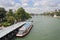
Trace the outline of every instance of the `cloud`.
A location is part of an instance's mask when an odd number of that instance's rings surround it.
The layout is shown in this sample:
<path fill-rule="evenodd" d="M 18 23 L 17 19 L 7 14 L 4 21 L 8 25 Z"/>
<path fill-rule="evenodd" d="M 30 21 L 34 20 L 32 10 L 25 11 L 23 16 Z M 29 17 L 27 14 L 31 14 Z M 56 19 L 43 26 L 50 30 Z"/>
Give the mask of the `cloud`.
<path fill-rule="evenodd" d="M 0 0 L 0 7 L 4 7 L 6 10 L 10 9 L 14 9 L 15 10 L 20 7 L 21 7 L 21 4 L 19 3 L 15 3 L 15 1 L 13 0 Z"/>
<path fill-rule="evenodd" d="M 15 10 L 20 7 L 23 7 L 27 12 L 34 13 L 40 13 L 48 11 L 52 11 L 56 9 L 60 9 L 60 0 L 17 0 L 19 1 L 15 0 L 0 0 L 0 7 L 3 7 L 7 9 L 11 9 L 10 8 Z M 16 1 L 17 1 L 17 2 L 16 3 Z"/>
<path fill-rule="evenodd" d="M 11 9 L 16 10 L 21 7 L 21 4 L 17 3 L 12 7 L 7 7 L 7 10 Z"/>
<path fill-rule="evenodd" d="M 0 5 L 6 6 L 7 7 L 14 6 L 15 2 L 14 4 L 14 1 L 10 0 L 0 0 Z"/>
<path fill-rule="evenodd" d="M 21 7 L 21 4 L 17 3 L 16 2 L 15 8 L 17 8 Z"/>
<path fill-rule="evenodd" d="M 27 3 L 23 3 L 22 6 L 24 7 L 29 5 Z"/>
<path fill-rule="evenodd" d="M 30 1 L 28 0 L 18 0 L 21 1 L 22 3 L 26 3 Z"/>
<path fill-rule="evenodd" d="M 39 2 L 37 2 L 33 4 L 35 5 L 33 6 L 39 6 Z"/>
<path fill-rule="evenodd" d="M 27 12 L 32 13 L 36 13 L 34 14 L 39 13 L 40 13 L 40 10 L 42 13 L 42 10 L 38 8 L 34 8 L 28 7 L 26 8 L 24 8 Z"/>
<path fill-rule="evenodd" d="M 48 11 L 52 11 L 56 9 L 59 9 L 60 1 L 59 0 L 55 1 L 57 0 L 40 0 L 35 2 L 34 0 L 34 7 L 40 7 L 38 8 L 42 9 L 43 12 L 46 11 L 44 12 Z"/>
<path fill-rule="evenodd" d="M 51 0 L 42 0 L 34 2 L 34 5 L 37 6 L 45 6 L 43 7 L 48 6 L 53 6 L 57 4 Z"/>

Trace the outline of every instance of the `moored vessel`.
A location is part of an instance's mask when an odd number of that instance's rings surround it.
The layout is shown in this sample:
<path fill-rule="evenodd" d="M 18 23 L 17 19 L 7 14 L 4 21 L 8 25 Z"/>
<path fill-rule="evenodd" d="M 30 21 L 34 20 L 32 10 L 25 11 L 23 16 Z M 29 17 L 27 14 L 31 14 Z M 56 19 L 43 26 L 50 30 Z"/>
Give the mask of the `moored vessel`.
<path fill-rule="evenodd" d="M 20 28 L 18 33 L 15 35 L 18 37 L 23 37 L 29 33 L 32 27 L 33 27 L 32 22 L 26 22 L 25 25 L 24 25 Z"/>

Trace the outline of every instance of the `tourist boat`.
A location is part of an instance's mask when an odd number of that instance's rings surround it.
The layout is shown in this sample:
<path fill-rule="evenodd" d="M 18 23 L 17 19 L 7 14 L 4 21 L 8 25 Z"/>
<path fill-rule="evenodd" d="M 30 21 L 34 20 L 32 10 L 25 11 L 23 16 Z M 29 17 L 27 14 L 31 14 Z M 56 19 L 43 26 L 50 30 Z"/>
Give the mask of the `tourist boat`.
<path fill-rule="evenodd" d="M 55 14 L 54 17 L 57 17 Z"/>
<path fill-rule="evenodd" d="M 60 16 L 54 15 L 55 18 L 60 18 Z"/>
<path fill-rule="evenodd" d="M 20 28 L 18 33 L 15 35 L 18 37 L 23 37 L 29 33 L 32 27 L 33 27 L 32 22 L 26 22 L 25 25 L 24 25 Z"/>

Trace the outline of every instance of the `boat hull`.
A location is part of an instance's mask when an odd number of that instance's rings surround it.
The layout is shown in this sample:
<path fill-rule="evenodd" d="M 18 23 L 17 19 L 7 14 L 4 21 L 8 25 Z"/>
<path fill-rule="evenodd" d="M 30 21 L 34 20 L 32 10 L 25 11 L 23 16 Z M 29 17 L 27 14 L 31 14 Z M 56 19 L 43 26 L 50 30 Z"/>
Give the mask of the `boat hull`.
<path fill-rule="evenodd" d="M 25 37 L 30 31 L 32 29 L 33 25 L 31 25 L 27 30 L 27 32 L 21 35 L 18 34 L 15 36 L 20 37 Z"/>

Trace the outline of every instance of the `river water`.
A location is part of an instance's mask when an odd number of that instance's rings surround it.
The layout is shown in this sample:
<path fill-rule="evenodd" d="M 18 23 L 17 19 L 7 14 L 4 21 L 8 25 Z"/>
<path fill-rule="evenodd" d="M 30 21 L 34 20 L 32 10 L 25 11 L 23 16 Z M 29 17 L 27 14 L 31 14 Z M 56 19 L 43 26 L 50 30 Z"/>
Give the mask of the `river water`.
<path fill-rule="evenodd" d="M 32 20 L 34 21 L 33 24 L 34 25 L 32 29 L 28 35 L 22 38 L 20 38 L 16 37 L 15 40 L 60 40 L 60 19 L 58 18 L 56 18 L 48 16 L 33 16 Z"/>

